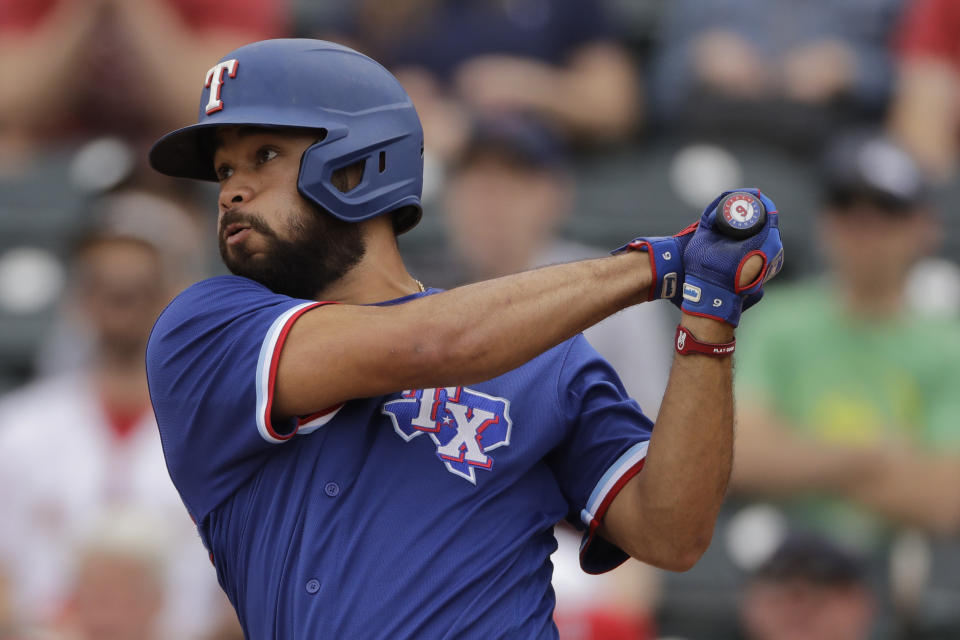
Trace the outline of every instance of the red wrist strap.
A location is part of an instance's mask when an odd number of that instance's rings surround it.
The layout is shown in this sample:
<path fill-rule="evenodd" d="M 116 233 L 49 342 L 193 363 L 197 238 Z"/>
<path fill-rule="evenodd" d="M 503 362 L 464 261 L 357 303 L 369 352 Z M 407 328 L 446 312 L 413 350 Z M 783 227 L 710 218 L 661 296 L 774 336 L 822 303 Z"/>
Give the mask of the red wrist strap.
<path fill-rule="evenodd" d="M 675 347 L 678 354 L 687 355 L 695 353 L 719 358 L 729 356 L 734 352 L 736 341 L 734 340 L 728 343 L 706 343 L 698 341 L 688 329 L 681 325 L 678 325 L 675 337 Z"/>

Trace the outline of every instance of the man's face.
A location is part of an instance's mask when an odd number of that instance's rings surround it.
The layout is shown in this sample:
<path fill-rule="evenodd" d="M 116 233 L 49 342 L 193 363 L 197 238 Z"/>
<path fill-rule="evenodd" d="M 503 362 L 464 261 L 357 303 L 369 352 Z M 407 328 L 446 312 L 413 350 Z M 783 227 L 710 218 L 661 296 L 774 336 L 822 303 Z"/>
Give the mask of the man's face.
<path fill-rule="evenodd" d="M 114 640 L 129 640 L 154 637 L 153 633 L 162 605 L 163 594 L 155 571 L 142 561 L 104 554 L 93 554 L 81 564 L 73 594 L 74 614 L 80 637 L 85 639 Z"/>
<path fill-rule="evenodd" d="M 747 588 L 741 611 L 744 626 L 750 640 L 866 640 L 873 625 L 873 606 L 872 597 L 866 589 L 858 584 L 848 585 L 819 585 L 798 578 L 780 582 L 758 581 Z"/>
<path fill-rule="evenodd" d="M 495 152 L 485 152 L 474 157 L 453 176 L 448 186 L 445 199 L 448 231 L 454 250 L 475 278 L 495 277 L 530 268 L 537 252 L 553 238 L 569 207 L 569 194 L 561 177 L 547 170 L 533 168 L 507 159 Z"/>
<path fill-rule="evenodd" d="M 358 263 L 364 254 L 365 246 L 359 227 L 335 218 L 306 201 L 296 189 L 302 153 L 317 140 L 317 133 L 300 130 L 274 130 L 245 127 L 230 127 L 217 132 L 214 168 L 220 184 L 218 228 L 219 246 L 222 259 L 232 273 L 258 281 L 275 292 L 299 298 L 312 298 Z"/>
<path fill-rule="evenodd" d="M 827 208 L 821 220 L 821 229 L 828 260 L 833 268 L 846 280 L 868 289 L 877 281 L 900 282 L 915 262 L 930 250 L 936 236 L 935 225 L 930 214 L 923 210 L 889 211 L 867 200 L 858 200 L 841 207 Z"/>
<path fill-rule="evenodd" d="M 74 265 L 77 299 L 101 347 L 107 348 L 114 352 L 141 353 L 156 318 L 170 297 L 161 257 L 154 248 L 138 241 L 120 238 L 100 240 L 84 250 Z"/>

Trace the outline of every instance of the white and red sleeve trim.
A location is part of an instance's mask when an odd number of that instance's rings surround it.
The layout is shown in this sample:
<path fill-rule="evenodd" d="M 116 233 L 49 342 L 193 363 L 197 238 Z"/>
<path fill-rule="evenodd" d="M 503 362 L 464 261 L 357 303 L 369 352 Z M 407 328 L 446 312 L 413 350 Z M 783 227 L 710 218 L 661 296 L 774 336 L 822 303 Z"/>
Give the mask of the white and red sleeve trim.
<path fill-rule="evenodd" d="M 299 419 L 297 430 L 298 435 L 306 435 L 314 431 L 330 422 L 344 405 L 340 404 L 335 406 Z"/>
<path fill-rule="evenodd" d="M 619 492 L 643 467 L 650 441 L 645 441 L 634 444 L 611 465 L 601 478 L 590 495 L 585 508 L 580 513 L 582 521 L 587 528 L 580 550 L 580 556 L 582 560 L 593 540 L 607 510 Z"/>
<path fill-rule="evenodd" d="M 281 314 L 271 325 L 262 344 L 257 364 L 256 379 L 257 407 L 256 411 L 257 427 L 260 434 L 268 443 L 280 443 L 289 439 L 297 433 L 299 422 L 292 422 L 288 433 L 277 431 L 271 421 L 271 414 L 276 374 L 280 354 L 287 336 L 295 321 L 305 312 L 328 303 L 308 302 L 296 306 Z"/>

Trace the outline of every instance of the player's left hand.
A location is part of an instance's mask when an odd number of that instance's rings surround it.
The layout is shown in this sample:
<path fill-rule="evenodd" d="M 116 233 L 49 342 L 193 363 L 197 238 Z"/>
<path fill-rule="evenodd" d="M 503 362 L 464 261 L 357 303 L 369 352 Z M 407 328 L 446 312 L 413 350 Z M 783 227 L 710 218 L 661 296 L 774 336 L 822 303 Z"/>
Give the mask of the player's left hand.
<path fill-rule="evenodd" d="M 757 189 L 737 189 L 752 193 L 760 199 L 767 212 L 765 223 L 755 234 L 744 239 L 735 239 L 723 234 L 716 224 L 718 203 L 732 191 L 725 192 L 706 207 L 694 234 L 687 244 L 683 257 L 685 275 L 681 309 L 688 314 L 711 318 L 737 327 L 742 312 L 760 300 L 763 294 L 763 285 L 781 270 L 783 263 L 783 249 L 778 224 L 778 212 L 775 204 Z M 740 280 L 747 261 L 755 256 L 762 258 L 762 264 L 757 276 L 745 283 Z"/>

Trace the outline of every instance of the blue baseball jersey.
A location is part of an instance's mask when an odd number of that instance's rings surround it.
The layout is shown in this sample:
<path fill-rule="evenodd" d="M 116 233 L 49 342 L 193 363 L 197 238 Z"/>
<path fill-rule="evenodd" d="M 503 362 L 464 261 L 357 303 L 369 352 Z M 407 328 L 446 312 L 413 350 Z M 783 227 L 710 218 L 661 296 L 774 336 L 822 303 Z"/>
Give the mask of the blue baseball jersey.
<path fill-rule="evenodd" d="M 587 572 L 599 573 L 620 564 L 628 556 L 595 534 L 604 513 L 617 492 L 643 465 L 652 426 L 609 365 L 578 335 L 502 376 L 467 387 L 401 390 L 387 396 L 359 399 L 284 423 L 271 420 L 271 401 L 278 358 L 291 325 L 304 313 L 323 313 L 322 303 L 285 297 L 241 276 L 218 276 L 191 286 L 166 307 L 154 327 L 147 351 L 149 385 L 169 472 L 214 562 L 219 581 L 236 609 L 247 638 L 555 638 L 550 555 L 556 547 L 552 526 L 565 517 L 584 531 L 580 562 Z M 430 290 L 385 303 L 399 304 L 440 291 Z"/>

